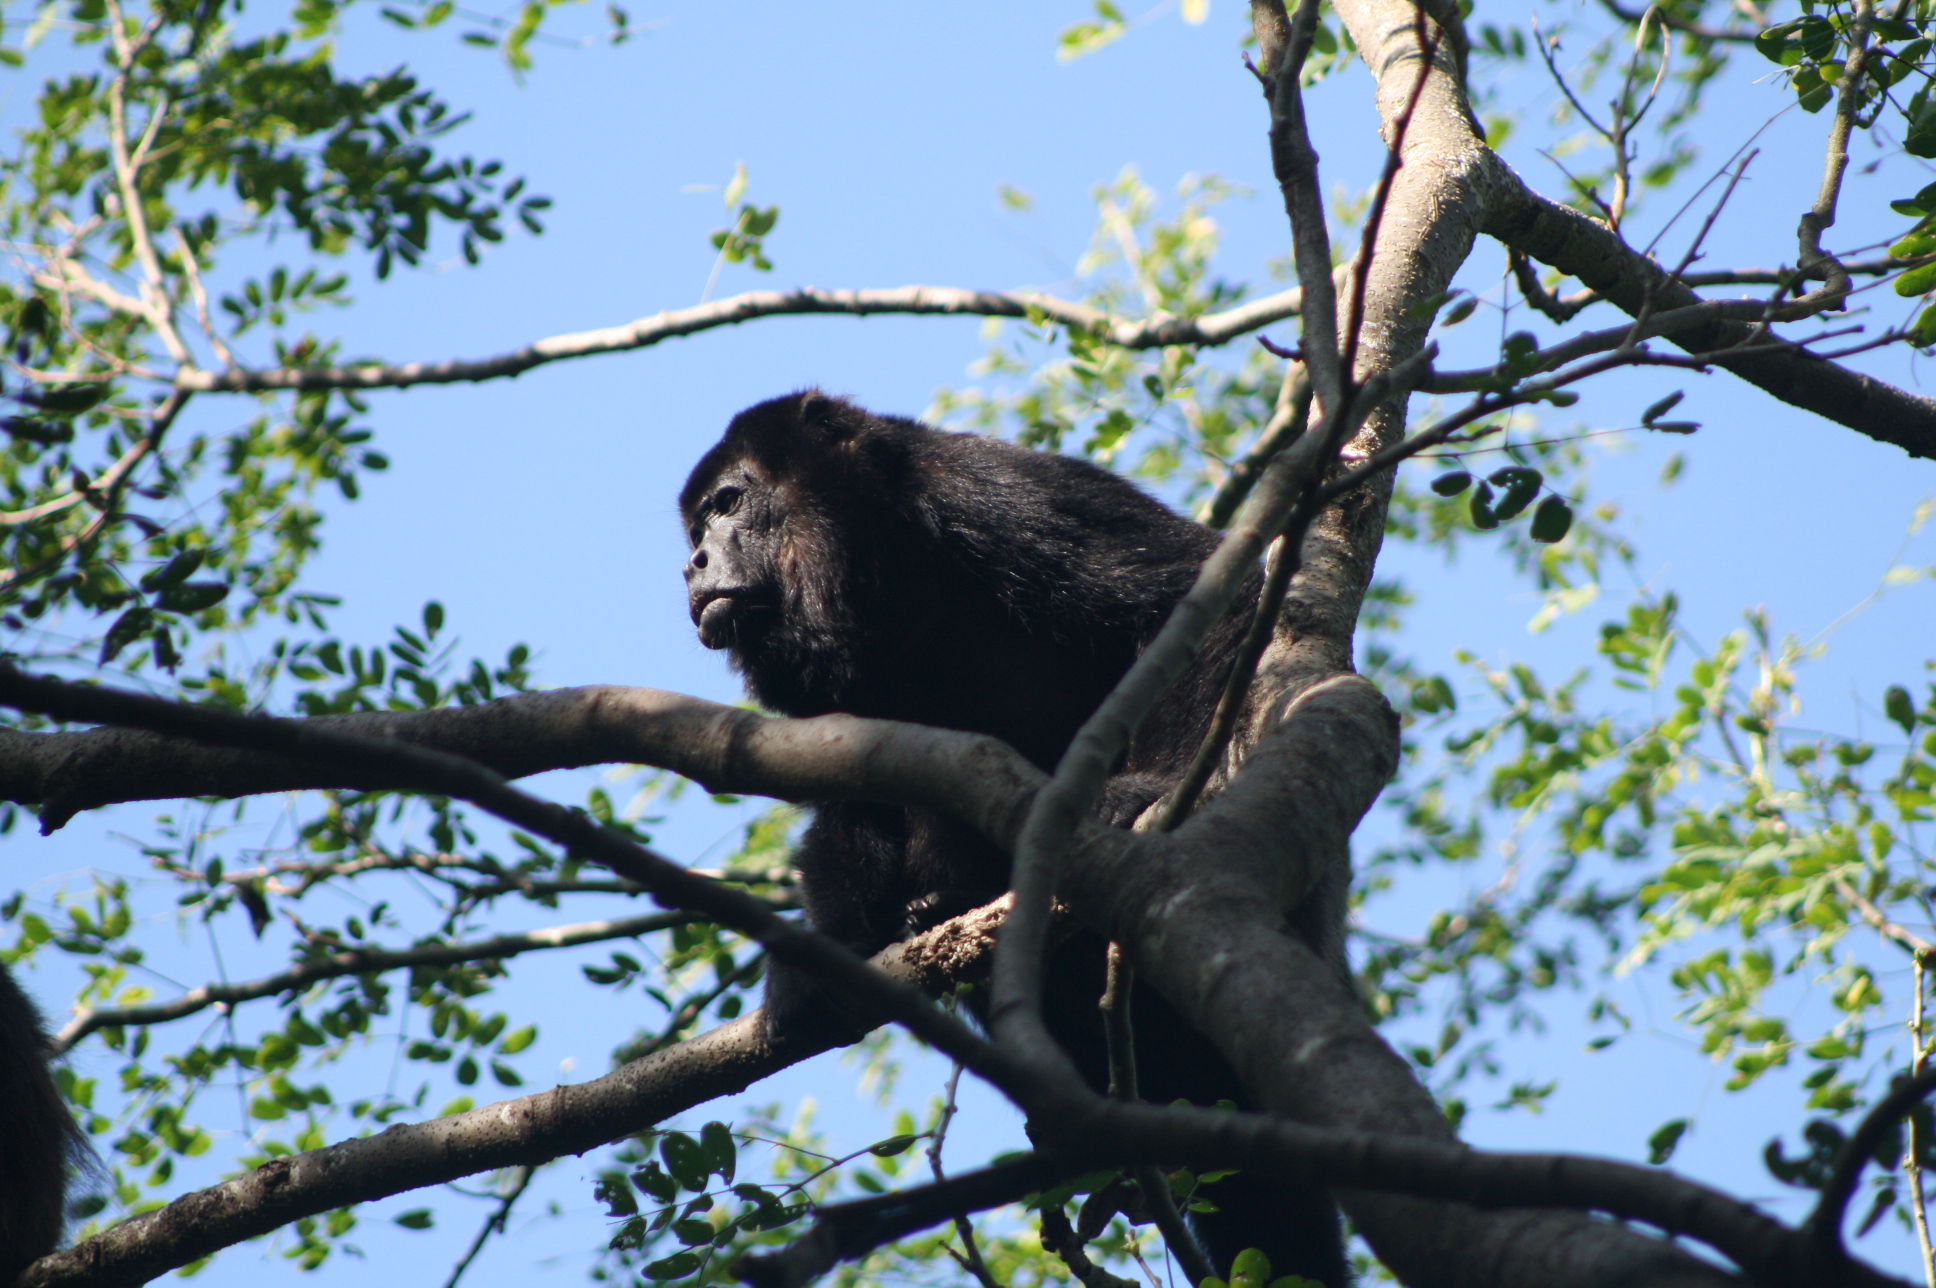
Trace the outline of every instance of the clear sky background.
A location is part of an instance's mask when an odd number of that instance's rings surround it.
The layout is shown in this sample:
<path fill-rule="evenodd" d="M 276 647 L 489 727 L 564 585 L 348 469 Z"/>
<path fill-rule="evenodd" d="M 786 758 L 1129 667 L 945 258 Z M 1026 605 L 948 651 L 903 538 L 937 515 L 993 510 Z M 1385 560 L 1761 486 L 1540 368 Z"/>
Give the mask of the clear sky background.
<path fill-rule="evenodd" d="M 375 71 L 403 63 L 474 117 L 456 148 L 503 161 L 556 201 L 541 239 L 514 234 L 473 269 L 443 244 L 432 268 L 362 285 L 358 306 L 316 324 L 344 337 L 344 356 L 399 361 L 491 356 L 548 335 L 600 327 L 699 302 L 716 268 L 707 234 L 728 222 L 719 191 L 744 162 L 752 202 L 781 206 L 768 275 L 727 266 L 711 294 L 793 285 L 1027 287 L 1070 295 L 1094 226 L 1092 190 L 1129 165 L 1166 195 L 1184 175 L 1214 173 L 1253 192 L 1220 208 L 1223 276 L 1273 291 L 1263 267 L 1290 249 L 1265 150 L 1265 110 L 1239 59 L 1242 6 L 1223 0 L 1195 27 L 1162 5 L 1116 46 L 1069 65 L 1054 59 L 1057 32 L 1088 15 L 1076 4 L 995 0 L 982 4 L 676 4 L 633 8 L 638 37 L 620 48 L 537 46 L 538 67 L 519 85 L 492 54 L 459 46 L 453 30 L 412 37 L 361 17 L 341 43 L 346 64 Z M 731 701 L 739 685 L 690 632 L 679 573 L 684 552 L 673 500 L 687 469 L 740 406 L 812 383 L 887 411 L 919 415 L 940 387 L 966 388 L 984 345 L 979 319 L 772 319 L 628 354 L 548 366 L 506 383 L 371 394 L 366 422 L 393 463 L 354 506 L 337 503 L 308 587 L 345 596 L 337 629 L 373 645 L 436 598 L 468 651 L 489 658 L 529 641 L 543 684 L 636 683 Z M 1830 651 L 1810 672 L 1808 722 L 1827 731 L 1883 733 L 1882 686 L 1922 683 L 1936 617 L 1928 587 L 1908 587 L 1843 622 L 1894 563 L 1936 564 L 1936 541 L 1905 537 L 1914 506 L 1936 492 L 1936 469 L 1786 407 L 1728 377 L 1655 372 L 1616 379 L 1542 424 L 1555 431 L 1628 425 L 1669 388 L 1689 390 L 1681 413 L 1706 424 L 1694 438 L 1608 437 L 1587 500 L 1618 504 L 1640 549 L 1635 584 L 1681 591 L 1689 629 L 1709 644 L 1762 604 L 1779 632 L 1826 639 Z M 1779 1197 L 1758 1158 L 1770 1135 L 1797 1127 L 1792 1088 L 1726 1095 L 1725 1074 L 1664 1025 L 1677 1004 L 1660 983 L 1622 982 L 1642 1032 L 1599 1054 L 1565 1015 L 1547 1032 L 1511 1034 L 1498 1083 L 1561 1081 L 1545 1114 L 1477 1112 L 1467 1132 L 1475 1144 L 1644 1156 L 1647 1133 L 1677 1115 L 1697 1122 L 1674 1165 L 1741 1195 Z M 1825 120 L 1801 115 L 1750 52 L 1698 123 L 1706 177 L 1752 139 L 1761 152 L 1709 241 L 1713 264 L 1792 262 L 1794 220 L 1814 192 Z M 1588 657 L 1599 622 L 1620 612 L 1625 573 L 1611 573 L 1608 600 L 1536 637 L 1526 627 L 1539 602 L 1484 545 L 1452 565 L 1399 555 L 1380 567 L 1421 595 L 1404 643 L 1421 661 L 1454 674 L 1453 651 L 1538 662 L 1557 677 Z M 542 1191 L 573 1219 L 544 1221 L 535 1202 L 467 1284 L 575 1278 L 598 1234 L 585 1162 L 551 1168 Z M 0 842 L 8 873 L 43 903 L 90 866 L 140 878 L 145 865 L 133 843 L 157 809 L 135 806 L 77 822 L 51 841 L 17 833 Z M 567 1081 L 597 1075 L 630 1029 L 601 993 L 573 1006 L 574 962 L 521 966 L 517 998 L 544 999 L 543 1051 Z M 1358 193 L 1382 165 L 1362 67 L 1321 88 L 1312 114 L 1328 192 Z M 881 1121 L 839 1057 L 824 1057 L 740 1098 L 746 1103 L 814 1099 L 838 1148 L 864 1145 Z M 1523 112 L 1504 154 L 1535 186 L 1558 196 L 1565 180 L 1547 155 L 1559 93 L 1536 66 L 1486 74 L 1499 107 Z M 359 1240 L 388 1275 L 439 1281 L 475 1226 L 406 1234 L 381 1219 L 422 1202 L 409 1195 L 368 1209 Z M 1497 857 L 1401 891 L 1373 911 L 1381 931 L 1415 934 L 1435 908 L 1497 876 Z M 665 851 L 698 864 L 722 859 L 736 837 L 735 813 L 681 811 L 658 836 Z M 1482 20 L 1527 31 L 1593 25 L 1590 5 L 1480 5 Z M 15 128 L 44 69 L 67 56 L 50 49 L 0 81 L 0 128 Z M 226 1251 L 201 1280 L 222 1288 L 260 1281 L 275 1244 Z M 1849 203 L 1837 248 L 1886 240 L 1900 228 Z M 210 978 L 210 947 L 183 927 L 179 984 Z M 1891 197 L 1926 183 L 1902 157 L 1870 154 Z M 1475 364 L 1506 327 L 1486 308 L 1464 330 Z M 203 398 L 193 412 L 204 429 L 244 421 L 251 408 Z M 1483 249 L 1463 283 L 1496 299 L 1501 257 Z M 982 1097 L 971 1154 L 1015 1120 Z M 1869 366 L 1927 393 L 1917 364 L 1897 354 Z M 1649 235 L 1694 194 L 1691 186 L 1641 212 Z M 1906 1274 L 1908 1245 L 1892 1234 L 1864 1249 Z M 1677 258 L 1706 204 L 1665 233 L 1662 258 Z M 347 1283 L 369 1269 L 344 1257 L 309 1282 Z M 938 1070 L 918 1064 L 903 1083 L 921 1100 L 940 1084 Z M 1869 295 L 1877 325 L 1907 319 L 1893 296 Z M 1680 484 L 1654 485 L 1668 452 L 1688 458 Z M 224 945 L 224 970 L 246 975 L 249 945 Z M 997 200 L 1004 184 L 1034 198 L 1023 214 Z M 557 29 L 594 30 L 593 14 L 566 11 Z M 29 980 L 51 1002 L 62 985 L 52 969 Z M 74 1060 L 105 1073 L 113 1059 L 82 1047 Z M 263 801 L 249 818 L 269 825 L 283 806 Z M 568 799 L 592 779 L 554 775 Z"/>

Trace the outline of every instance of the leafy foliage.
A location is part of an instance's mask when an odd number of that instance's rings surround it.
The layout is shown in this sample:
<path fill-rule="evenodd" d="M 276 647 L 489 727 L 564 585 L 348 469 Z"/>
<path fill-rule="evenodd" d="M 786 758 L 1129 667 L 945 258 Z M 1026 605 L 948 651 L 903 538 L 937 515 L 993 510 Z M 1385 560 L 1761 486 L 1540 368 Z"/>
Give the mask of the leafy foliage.
<path fill-rule="evenodd" d="M 1575 423 L 1558 347 L 1484 285 L 1435 303 L 1440 338 L 1477 316 L 1500 323 L 1475 349 L 1484 377 L 1445 397 L 1492 399 L 1402 475 L 1383 523 L 1394 555 L 1363 610 L 1361 661 L 1403 712 L 1407 756 L 1358 855 L 1363 995 L 1456 1118 L 1478 1102 L 1538 1113 L 1556 1089 L 1503 1054 L 1510 1034 L 1543 1025 L 1576 992 L 1600 1049 L 1635 1037 L 1616 980 L 1644 973 L 1673 998 L 1668 1024 L 1725 1069 L 1725 1091 L 1778 1087 L 1794 1111 L 1765 1160 L 1783 1184 L 1816 1188 L 1854 1121 L 1900 1071 L 1926 1062 L 1936 687 L 1917 675 L 1874 676 L 1868 737 L 1802 721 L 1807 664 L 1819 653 L 1757 613 L 1713 645 L 1700 645 L 1675 594 L 1644 577 L 1622 511 L 1599 491 L 1594 433 L 1690 433 L 1670 397 Z M 0 163 L 0 216 L 19 263 L 0 285 L 9 356 L 0 433 L 0 611 L 9 659 L 123 679 L 226 707 L 324 714 L 479 704 L 539 684 L 530 648 L 472 658 L 434 600 L 375 644 L 339 636 L 309 562 L 388 457 L 356 381 L 311 375 L 356 367 L 326 322 L 365 290 L 449 252 L 474 265 L 508 234 L 541 236 L 549 204 L 501 162 L 462 151 L 466 114 L 404 70 L 355 76 L 335 61 L 346 6 L 309 0 L 266 35 L 229 4 L 47 6 L 66 36 L 40 85 L 36 116 Z M 148 879 L 100 874 L 52 897 L 8 901 L 9 959 L 62 954 L 82 971 L 75 1040 L 112 1052 L 110 1075 L 62 1082 L 108 1159 L 104 1212 L 125 1213 L 234 1169 L 544 1084 L 546 1024 L 505 990 L 514 968 L 570 950 L 563 987 L 610 995 L 612 1060 L 634 1059 L 750 1009 L 765 964 L 757 948 L 707 922 L 606 916 L 633 890 L 532 837 L 487 826 L 446 800 L 334 791 L 285 805 L 172 805 L 142 842 Z M 1685 130 L 1741 43 L 1774 60 L 1804 110 L 1826 110 L 1850 80 L 1859 125 L 1894 122 L 1912 155 L 1931 156 L 1928 17 L 1816 4 L 1760 33 L 1708 29 L 1696 3 L 1584 31 L 1582 85 L 1563 110 L 1578 204 L 1619 223 L 1685 176 L 1699 155 Z M 1225 515 L 1286 392 L 1282 363 L 1261 347 L 1128 349 L 1040 307 L 1019 323 L 990 324 L 970 386 L 937 396 L 937 417 L 1112 462 L 1210 516 Z M 735 1255 L 784 1243 L 827 1201 L 889 1191 L 937 1172 L 956 1111 L 953 1085 L 916 1112 L 895 1101 L 879 1139 L 829 1145 L 805 1109 L 643 1134 L 598 1154 L 588 1187 L 608 1217 L 599 1274 L 696 1283 L 728 1281 Z M 1066 295 L 1108 317 L 1204 319 L 1281 286 L 1220 267 L 1221 213 L 1250 194 L 1213 176 L 1188 177 L 1165 196 L 1130 168 L 1096 190 L 1097 231 Z M 1418 594 L 1456 560 L 1497 562 L 1532 598 L 1535 630 L 1600 617 L 1590 655 L 1573 671 L 1434 649 L 1411 634 Z M 495 23 L 439 2 L 381 14 L 419 40 L 453 25 L 524 73 L 551 9 L 536 2 Z M 227 996 L 189 1011 L 163 1014 L 176 964 L 151 927 L 161 909 L 235 955 Z M 787 908 L 793 811 L 775 810 L 739 824 L 722 875 Z M 972 1253 L 1001 1284 L 1059 1279 L 1031 1217 L 978 1219 Z M 962 1231 L 939 1228 L 840 1269 L 845 1282 L 939 1276 L 972 1256 Z M 1866 1219 L 1904 1216 L 1935 1144 L 1925 1111 L 1879 1154 Z M 748 203 L 743 167 L 726 187 L 713 260 L 765 272 L 779 206 Z M 603 824 L 646 839 L 681 789 L 650 774 L 586 788 L 581 807 Z M 1936 195 L 1897 199 L 1896 292 L 1919 299 L 1936 286 Z M 1469 51 L 1491 140 L 1512 124 L 1484 73 L 1550 54 L 1554 39 L 1481 22 Z M 361 1213 L 298 1221 L 278 1252 L 309 1269 L 353 1249 Z M 1119 1266 L 1158 1255 L 1155 1235 L 1110 1209 L 1090 1248 Z M 1064 57 L 1100 51 L 1136 25 L 1101 2 L 1060 38 Z M 1454 891 L 1422 925 L 1383 925 L 1399 887 L 1432 879 Z M 861 1076 L 891 1093 L 907 1052 L 881 1037 L 860 1048 Z M 1636 1147 L 1666 1163 L 1700 1123 L 1677 1115 Z M 402 1230 L 433 1231 L 460 1200 L 445 1196 L 391 1217 Z M 1318 34 L 1312 80 L 1349 60 L 1349 38 L 1329 25 Z M 1058 1213 L 1111 1184 L 1105 1176 L 1035 1200 Z M 1585 124 L 1586 89 L 1613 83 L 1613 117 Z M 1214 1177 L 1177 1177 L 1186 1202 L 1214 1202 Z M 1890 589 L 1924 595 L 1931 570 L 1902 566 Z M 1269 1266 L 1239 1262 L 1228 1283 L 1271 1285 Z M 37 61 L 57 39 L 51 17 L 30 35 Z M 1906 335 L 1936 341 L 1936 312 L 1923 310 Z M 1363 201 L 1340 200 L 1340 230 L 1365 218 Z M 1678 96 L 1649 118 L 1650 86 Z M 588 906 L 605 920 L 553 924 Z"/>

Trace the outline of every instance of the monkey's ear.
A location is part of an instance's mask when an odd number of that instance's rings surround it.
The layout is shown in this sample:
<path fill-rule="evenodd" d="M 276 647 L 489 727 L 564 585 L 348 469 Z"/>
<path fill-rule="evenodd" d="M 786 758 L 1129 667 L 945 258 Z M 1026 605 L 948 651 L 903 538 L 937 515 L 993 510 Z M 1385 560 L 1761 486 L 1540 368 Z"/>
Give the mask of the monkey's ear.
<path fill-rule="evenodd" d="M 801 427 L 826 443 L 833 444 L 841 443 L 853 437 L 858 427 L 853 422 L 853 408 L 841 400 L 829 396 L 817 389 L 804 391 L 801 397 L 798 414 Z"/>

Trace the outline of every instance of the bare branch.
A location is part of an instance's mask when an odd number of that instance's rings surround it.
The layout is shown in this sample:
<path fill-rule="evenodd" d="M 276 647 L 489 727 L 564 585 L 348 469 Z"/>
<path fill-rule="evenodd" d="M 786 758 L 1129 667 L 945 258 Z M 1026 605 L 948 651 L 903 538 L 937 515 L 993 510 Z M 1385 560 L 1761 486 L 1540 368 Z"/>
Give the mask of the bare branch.
<path fill-rule="evenodd" d="M 1042 1238 L 1046 1248 L 1062 1260 L 1083 1288 L 1138 1288 L 1136 1281 L 1117 1276 L 1097 1265 L 1087 1257 L 1082 1239 L 1070 1224 L 1065 1213 L 1059 1205 L 1050 1204 L 1044 1207 L 1039 1214 Z"/>
<path fill-rule="evenodd" d="M 1341 369 L 1337 306 L 1332 284 L 1333 267 L 1317 170 L 1317 159 L 1305 120 L 1300 81 L 1302 67 L 1315 34 L 1316 0 L 1300 0 L 1296 15 L 1287 17 L 1282 0 L 1251 0 L 1252 25 L 1267 61 L 1257 69 L 1270 109 L 1270 157 L 1289 222 L 1298 277 L 1307 290 L 1301 314 L 1303 359 L 1322 410 L 1334 416 L 1342 405 L 1351 372 Z"/>
<path fill-rule="evenodd" d="M 393 365 L 375 363 L 323 368 L 232 369 L 216 373 L 187 367 L 176 376 L 176 388 L 195 391 L 249 392 L 279 390 L 403 388 L 415 385 L 470 382 L 512 377 L 550 362 L 651 347 L 664 341 L 770 316 L 833 314 L 859 316 L 890 314 L 1028 318 L 1032 313 L 1057 324 L 1095 334 L 1122 348 L 1145 349 L 1176 345 L 1219 345 L 1298 313 L 1302 292 L 1292 289 L 1196 319 L 1161 314 L 1141 320 L 1119 318 L 1081 304 L 1034 292 L 995 292 L 919 285 L 884 289 L 753 291 L 691 308 L 663 312 L 617 326 L 544 338 L 498 357 Z"/>
<path fill-rule="evenodd" d="M 1765 21 L 1752 30 L 1742 30 L 1712 27 L 1672 15 L 1657 4 L 1651 4 L 1644 9 L 1635 9 L 1622 4 L 1617 0 L 1598 0 L 1602 7 L 1615 16 L 1631 24 L 1639 24 L 1650 14 L 1669 29 L 1705 40 L 1738 43 L 1751 43 Z"/>
<path fill-rule="evenodd" d="M 501 1197 L 494 1209 L 481 1225 L 471 1245 L 453 1268 L 443 1288 L 458 1288 L 464 1275 L 481 1253 L 491 1237 L 503 1235 L 512 1210 L 529 1187 L 536 1174 L 535 1166 L 525 1165 L 515 1169 L 514 1183 Z"/>
<path fill-rule="evenodd" d="M 1849 293 L 1849 276 L 1834 255 L 1822 248 L 1821 237 L 1834 224 L 1841 187 L 1848 163 L 1848 142 L 1855 123 L 1858 96 L 1862 95 L 1870 50 L 1869 40 L 1874 19 L 1874 0 L 1855 0 L 1853 17 L 1847 29 L 1848 49 L 1837 85 L 1836 107 L 1826 144 L 1823 175 L 1814 205 L 1800 217 L 1797 234 L 1799 246 L 1798 263 L 1804 272 L 1823 277 L 1824 285 L 1819 294 L 1838 301 Z"/>
<path fill-rule="evenodd" d="M 1936 460 L 1936 402 L 1822 359 L 1801 346 L 1766 336 L 1750 324 L 1725 319 L 1674 334 L 1673 342 L 1782 400 L 1919 457 Z M 1672 310 L 1704 302 L 1651 260 L 1628 247 L 1606 226 L 1529 190 L 1498 158 L 1489 158 L 1493 194 L 1483 210 L 1483 230 L 1497 239 L 1573 276 L 1633 316 L 1649 310 Z M 1731 346 L 1761 341 L 1760 352 L 1729 354 Z"/>
<path fill-rule="evenodd" d="M 420 966 L 497 960 L 533 951 L 555 949 L 636 936 L 704 920 L 686 912 L 663 912 L 637 917 L 560 926 L 460 943 L 433 942 L 407 949 L 358 948 L 305 960 L 291 969 L 248 981 L 204 985 L 169 1001 L 138 1006 L 82 1009 L 50 1039 L 52 1054 L 64 1053 L 93 1032 L 125 1026 L 150 1025 L 178 1019 L 211 1007 L 230 1008 L 240 1003 L 302 989 L 324 980 Z"/>
<path fill-rule="evenodd" d="M 142 293 L 146 316 L 170 356 L 179 363 L 188 364 L 192 358 L 174 323 L 165 275 L 154 247 L 139 186 L 140 169 L 166 108 L 166 99 L 156 105 L 141 139 L 131 151 L 127 135 L 126 91 L 140 54 L 151 43 L 166 15 L 157 15 L 146 29 L 130 40 L 127 21 L 118 0 L 107 0 L 108 21 L 119 69 L 106 91 L 110 122 L 108 141 L 117 189 L 134 254 L 143 274 Z"/>
<path fill-rule="evenodd" d="M 63 255 L 58 255 L 50 261 L 52 267 L 34 272 L 34 283 L 63 294 L 71 293 L 82 295 L 114 311 L 146 321 L 151 321 L 149 309 L 142 301 L 98 280 L 76 261 Z"/>
<path fill-rule="evenodd" d="M 178 227 L 173 230 L 177 249 L 196 312 L 198 322 L 216 355 L 225 368 L 232 369 L 236 366 L 234 356 L 212 318 L 207 293 L 192 246 L 186 234 Z"/>

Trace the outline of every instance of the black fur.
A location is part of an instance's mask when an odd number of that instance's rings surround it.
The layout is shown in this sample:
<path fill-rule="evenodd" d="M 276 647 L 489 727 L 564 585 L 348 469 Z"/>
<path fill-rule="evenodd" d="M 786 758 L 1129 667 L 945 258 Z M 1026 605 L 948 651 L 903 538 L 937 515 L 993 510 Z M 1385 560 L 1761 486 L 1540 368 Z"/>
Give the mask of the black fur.
<path fill-rule="evenodd" d="M 64 1223 L 66 1190 L 70 1170 L 86 1159 L 86 1143 L 47 1071 L 48 1044 L 37 1009 L 0 966 L 0 1284 L 10 1283 L 23 1268 L 57 1247 Z"/>
<path fill-rule="evenodd" d="M 704 644 L 726 649 L 759 703 L 792 717 L 843 712 L 995 734 L 1047 770 L 1166 619 L 1218 539 L 1109 472 L 1073 459 L 873 413 L 809 390 L 759 404 L 739 414 L 691 474 L 679 500 L 693 550 L 686 567 L 690 611 Z M 924 811 L 865 804 L 817 804 L 796 859 L 810 923 L 864 955 L 1007 890 L 1008 858 L 965 828 Z M 1322 1195 L 1271 1190 L 1231 1178 L 1209 1194 L 1225 1211 L 1198 1224 L 1222 1270 L 1243 1246 L 1262 1246 L 1278 1274 L 1301 1273 L 1335 1288 L 1346 1280 L 1336 1211 Z M 1219 626 L 1199 663 L 1141 727 L 1102 807 L 1109 821 L 1126 826 L 1180 775 L 1206 728 L 1242 620 Z M 1151 1101 L 1242 1099 L 1234 1073 L 1145 988 L 1135 998 L 1140 1092 Z M 1102 946 L 1081 936 L 1050 964 L 1049 1023 L 1091 1080 L 1104 1083 L 1105 1051 L 1096 1005 L 1102 982 Z M 811 978 L 770 963 L 765 1009 L 770 1032 L 850 1036 L 858 1026 Z M 1299 931 L 1340 962 L 1341 891 L 1299 916 Z"/>

